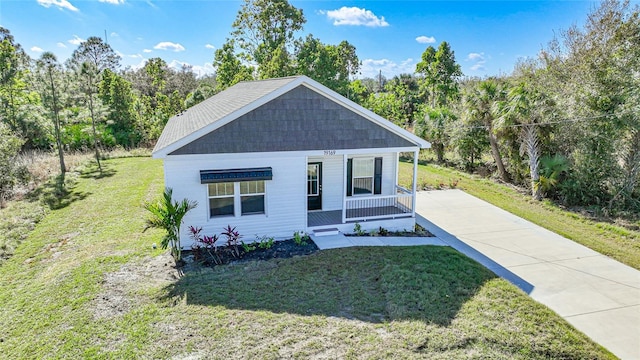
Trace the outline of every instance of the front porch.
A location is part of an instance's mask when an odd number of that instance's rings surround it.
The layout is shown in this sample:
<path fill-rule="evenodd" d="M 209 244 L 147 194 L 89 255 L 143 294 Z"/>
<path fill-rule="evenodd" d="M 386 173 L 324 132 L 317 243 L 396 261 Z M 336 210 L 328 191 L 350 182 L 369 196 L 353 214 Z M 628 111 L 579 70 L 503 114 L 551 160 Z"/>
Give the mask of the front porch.
<path fill-rule="evenodd" d="M 332 225 L 388 219 L 393 219 L 413 216 L 413 192 L 396 185 L 397 194 L 388 196 L 373 196 L 349 198 L 344 200 L 344 205 L 342 210 L 319 211 L 309 211 L 307 222 L 309 228 Z"/>

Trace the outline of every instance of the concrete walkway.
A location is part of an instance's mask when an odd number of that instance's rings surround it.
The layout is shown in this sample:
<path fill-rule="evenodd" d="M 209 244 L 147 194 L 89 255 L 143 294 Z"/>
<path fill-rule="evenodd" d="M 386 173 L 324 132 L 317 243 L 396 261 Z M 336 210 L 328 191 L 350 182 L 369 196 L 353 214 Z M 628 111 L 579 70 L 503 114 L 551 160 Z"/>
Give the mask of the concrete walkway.
<path fill-rule="evenodd" d="M 552 309 L 578 329 L 622 359 L 640 359 L 640 272 L 565 238 L 529 222 L 459 190 L 418 192 L 417 199 L 418 222 L 447 244 L 468 255 L 518 286 L 536 300 Z"/>
<path fill-rule="evenodd" d="M 319 236 L 311 234 L 311 238 L 320 250 L 359 246 L 410 246 L 433 245 L 448 246 L 444 242 L 437 238 L 433 237 L 373 237 L 365 236 L 361 237 L 357 236 L 346 236 L 341 233 L 334 235 Z"/>

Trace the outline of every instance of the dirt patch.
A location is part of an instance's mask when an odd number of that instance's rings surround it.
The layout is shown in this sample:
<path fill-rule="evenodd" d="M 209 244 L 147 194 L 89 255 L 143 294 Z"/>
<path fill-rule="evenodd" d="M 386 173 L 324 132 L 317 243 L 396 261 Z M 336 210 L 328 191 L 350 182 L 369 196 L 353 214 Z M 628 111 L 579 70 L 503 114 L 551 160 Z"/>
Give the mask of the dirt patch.
<path fill-rule="evenodd" d="M 146 257 L 139 262 L 127 264 L 121 267 L 118 271 L 105 274 L 102 284 L 102 290 L 94 299 L 93 312 L 94 318 L 99 319 L 118 317 L 130 311 L 136 302 L 136 292 L 146 289 L 168 285 L 177 280 L 180 275 L 176 268 L 174 260 L 168 252 L 159 256 L 153 257 Z"/>

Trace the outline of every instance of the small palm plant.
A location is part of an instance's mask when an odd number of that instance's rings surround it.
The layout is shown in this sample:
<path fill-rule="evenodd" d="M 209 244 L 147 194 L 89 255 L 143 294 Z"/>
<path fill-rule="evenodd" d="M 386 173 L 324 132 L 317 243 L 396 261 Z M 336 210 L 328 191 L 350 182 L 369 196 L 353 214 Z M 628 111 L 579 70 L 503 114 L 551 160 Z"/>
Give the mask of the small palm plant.
<path fill-rule="evenodd" d="M 191 210 L 197 206 L 197 202 L 184 199 L 179 202 L 172 199 L 172 188 L 165 188 L 162 197 L 154 202 L 145 203 L 144 208 L 149 211 L 151 215 L 147 220 L 145 230 L 148 228 L 160 228 L 168 231 L 161 243 L 163 250 L 170 246 L 172 255 L 177 262 L 181 260 L 180 229 L 185 215 Z"/>
<path fill-rule="evenodd" d="M 536 185 L 541 191 L 545 195 L 551 192 L 557 188 L 564 174 L 568 172 L 570 167 L 568 159 L 562 155 L 557 154 L 553 156 L 543 156 L 540 160 L 541 170 L 539 179 Z"/>

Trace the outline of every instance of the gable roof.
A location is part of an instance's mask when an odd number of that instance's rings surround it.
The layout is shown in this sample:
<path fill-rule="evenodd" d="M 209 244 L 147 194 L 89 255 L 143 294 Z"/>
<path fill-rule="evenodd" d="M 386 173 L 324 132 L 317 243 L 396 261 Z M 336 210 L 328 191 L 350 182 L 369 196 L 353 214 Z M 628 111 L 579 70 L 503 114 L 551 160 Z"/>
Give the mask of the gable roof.
<path fill-rule="evenodd" d="M 325 97 L 372 122 L 397 136 L 402 138 L 413 146 L 424 148 L 429 147 L 429 143 L 357 104 L 347 99 L 306 76 L 294 76 L 274 79 L 244 82 L 239 83 L 188 109 L 182 113 L 170 118 L 153 150 L 153 157 L 162 158 L 201 138 L 239 118 L 302 85 Z"/>

